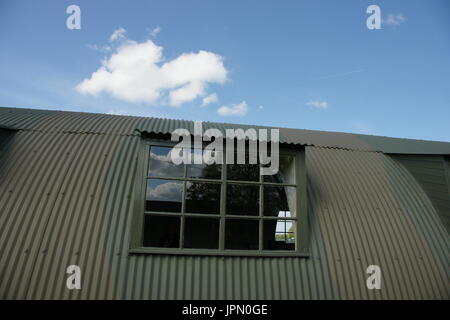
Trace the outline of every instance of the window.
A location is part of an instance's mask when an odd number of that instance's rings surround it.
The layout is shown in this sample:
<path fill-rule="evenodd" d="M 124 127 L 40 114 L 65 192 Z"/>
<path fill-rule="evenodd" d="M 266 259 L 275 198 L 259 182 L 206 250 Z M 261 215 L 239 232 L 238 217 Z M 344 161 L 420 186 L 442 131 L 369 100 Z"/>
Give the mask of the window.
<path fill-rule="evenodd" d="M 171 145 L 166 143 L 146 145 L 147 164 L 143 166 L 146 172 L 143 185 L 145 202 L 135 220 L 135 230 L 132 242 L 132 252 L 141 253 L 149 252 L 183 254 L 252 255 L 305 255 L 306 222 L 306 197 L 304 163 L 304 152 L 296 150 L 281 150 L 278 173 L 271 176 L 260 175 L 260 164 L 175 164 L 170 160 Z M 202 149 L 195 149 L 189 154 L 194 157 L 202 153 Z"/>

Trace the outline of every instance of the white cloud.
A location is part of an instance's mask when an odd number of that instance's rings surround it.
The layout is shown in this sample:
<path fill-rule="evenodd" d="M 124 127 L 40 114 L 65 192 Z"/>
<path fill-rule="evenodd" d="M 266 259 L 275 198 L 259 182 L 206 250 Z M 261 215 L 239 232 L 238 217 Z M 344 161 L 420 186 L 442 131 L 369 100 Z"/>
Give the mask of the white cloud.
<path fill-rule="evenodd" d="M 183 185 L 179 182 L 164 182 L 166 183 L 161 183 L 153 187 L 149 187 L 147 190 L 147 200 L 170 201 L 180 201 Z"/>
<path fill-rule="evenodd" d="M 153 38 L 157 36 L 160 32 L 161 31 L 161 27 L 159 26 L 156 27 L 149 33 L 152 38 L 153 36 Z"/>
<path fill-rule="evenodd" d="M 202 102 L 202 106 L 205 106 L 212 103 L 218 102 L 218 97 L 216 93 L 213 93 L 203 98 Z"/>
<path fill-rule="evenodd" d="M 114 52 L 103 60 L 101 65 L 90 77 L 85 79 L 76 86 L 76 90 L 82 94 L 96 95 L 105 92 L 116 98 L 127 102 L 136 103 L 142 102 L 148 104 L 167 104 L 171 106 L 177 106 L 203 96 L 207 95 L 207 84 L 212 83 L 223 84 L 227 79 L 227 71 L 223 63 L 223 57 L 214 53 L 201 50 L 196 53 L 184 53 L 172 60 L 166 62 L 163 56 L 163 48 L 157 45 L 150 39 L 141 43 L 124 38 L 125 31 L 116 32 L 110 37 L 116 39 L 125 39 L 120 46 L 116 48 Z"/>
<path fill-rule="evenodd" d="M 325 109 L 329 107 L 329 103 L 325 101 L 321 101 L 315 100 L 316 101 L 311 100 L 307 102 L 306 105 L 314 107 L 314 108 Z"/>
<path fill-rule="evenodd" d="M 125 39 L 126 37 L 126 30 L 123 28 L 119 28 L 114 31 L 110 37 L 109 42 L 113 42 L 117 40 Z"/>
<path fill-rule="evenodd" d="M 245 116 L 248 110 L 247 103 L 244 101 L 240 102 L 242 103 L 237 104 L 233 104 L 230 106 L 221 106 L 217 111 L 218 114 L 222 116 Z"/>
<path fill-rule="evenodd" d="M 387 19 L 382 19 L 382 24 L 385 25 L 390 26 L 394 26 L 399 25 L 406 21 L 406 18 L 402 15 L 404 14 L 398 13 L 400 14 L 388 14 Z"/>
<path fill-rule="evenodd" d="M 93 44 L 87 44 L 87 47 L 90 49 L 101 52 L 105 53 L 110 51 L 112 50 L 111 46 L 106 45 L 102 46 L 100 46 Z"/>
<path fill-rule="evenodd" d="M 265 106 L 261 105 L 258 107 L 260 110 L 264 109 L 264 107 Z"/>

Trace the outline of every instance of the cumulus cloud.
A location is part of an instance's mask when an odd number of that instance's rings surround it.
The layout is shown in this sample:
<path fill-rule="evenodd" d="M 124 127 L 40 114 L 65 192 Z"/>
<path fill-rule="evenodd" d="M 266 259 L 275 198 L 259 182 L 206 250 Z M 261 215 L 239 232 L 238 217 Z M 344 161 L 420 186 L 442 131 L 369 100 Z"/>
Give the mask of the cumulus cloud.
<path fill-rule="evenodd" d="M 168 201 L 181 201 L 181 195 L 183 186 L 181 182 L 163 182 L 156 185 L 150 186 L 147 189 L 147 200 Z"/>
<path fill-rule="evenodd" d="M 203 98 L 202 102 L 202 106 L 205 106 L 209 104 L 214 103 L 218 101 L 218 97 L 216 93 L 213 93 Z"/>
<path fill-rule="evenodd" d="M 329 103 L 325 101 L 311 100 L 307 102 L 306 105 L 314 107 L 314 108 L 325 109 L 329 107 Z"/>
<path fill-rule="evenodd" d="M 182 104 L 207 95 L 207 86 L 211 83 L 223 84 L 227 79 L 228 72 L 223 63 L 223 57 L 215 53 L 202 50 L 195 53 L 184 53 L 173 59 L 168 61 L 163 57 L 163 48 L 157 45 L 151 40 L 140 42 L 130 40 L 125 37 L 126 30 L 115 30 L 111 37 L 112 41 L 122 40 L 120 45 L 108 56 L 102 61 L 101 65 L 90 77 L 85 79 L 76 86 L 77 92 L 87 95 L 97 95 L 104 92 L 120 100 L 132 103 L 165 104 L 172 106 L 178 106 Z"/>
<path fill-rule="evenodd" d="M 248 110 L 247 103 L 244 101 L 240 102 L 242 103 L 237 104 L 233 104 L 229 106 L 221 106 L 217 111 L 218 114 L 222 116 L 245 116 Z"/>
<path fill-rule="evenodd" d="M 387 15 L 387 19 L 382 19 L 382 24 L 385 25 L 390 26 L 394 26 L 399 25 L 406 21 L 406 19 L 403 14 L 399 13 L 400 14 L 389 14 Z"/>

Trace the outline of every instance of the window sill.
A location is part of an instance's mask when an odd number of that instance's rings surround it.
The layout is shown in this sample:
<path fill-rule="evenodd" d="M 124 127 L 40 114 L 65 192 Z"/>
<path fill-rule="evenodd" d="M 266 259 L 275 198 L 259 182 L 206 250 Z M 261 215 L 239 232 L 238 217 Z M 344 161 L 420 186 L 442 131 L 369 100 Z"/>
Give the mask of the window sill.
<path fill-rule="evenodd" d="M 134 248 L 129 250 L 130 254 L 149 254 L 172 255 L 178 255 L 201 256 L 218 256 L 255 257 L 300 257 L 307 258 L 311 255 L 305 252 L 279 251 L 262 251 L 254 250 L 256 251 L 236 250 L 223 250 L 223 251 L 207 249 L 186 249 L 164 248 L 156 248 L 140 247 L 138 248 Z"/>

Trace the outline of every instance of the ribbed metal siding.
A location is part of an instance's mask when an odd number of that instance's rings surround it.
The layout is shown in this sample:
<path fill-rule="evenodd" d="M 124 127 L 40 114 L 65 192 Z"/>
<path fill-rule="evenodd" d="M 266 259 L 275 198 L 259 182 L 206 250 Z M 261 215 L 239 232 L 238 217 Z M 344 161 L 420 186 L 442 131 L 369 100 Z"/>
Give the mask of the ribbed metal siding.
<path fill-rule="evenodd" d="M 139 131 L 169 134 L 179 128 L 185 128 L 193 132 L 194 122 L 183 120 L 110 115 L 76 112 L 54 111 L 28 109 L 8 108 L 0 107 L 0 126 L 8 126 L 26 130 L 33 130 L 49 132 L 70 132 L 104 134 L 137 135 Z M 290 144 L 297 144 L 321 147 L 339 148 L 352 150 L 381 151 L 387 153 L 405 153 L 450 154 L 450 143 L 446 142 L 427 141 L 393 138 L 334 132 L 280 128 L 280 142 Z M 216 128 L 223 132 L 227 129 L 270 128 L 261 126 L 220 123 L 203 122 L 203 129 Z"/>
<path fill-rule="evenodd" d="M 128 255 L 128 243 L 131 221 L 133 185 L 140 138 L 136 136 L 30 132 L 17 132 L 7 151 L 0 156 L 0 298 L 55 299 L 103 298 L 148 299 L 231 299 L 323 299 L 434 298 L 449 299 L 449 238 L 430 200 L 408 170 L 389 157 L 380 153 L 315 148 L 307 147 L 308 188 L 311 208 L 310 215 L 310 258 L 263 258 L 137 255 Z M 65 288 L 65 269 L 70 263 L 82 267 L 82 291 L 70 291 Z M 365 270 L 369 264 L 379 264 L 382 269 L 382 290 L 367 291 Z"/>
<path fill-rule="evenodd" d="M 449 180 L 447 179 L 446 164 L 444 157 L 439 155 L 394 155 L 393 158 L 399 161 L 409 170 L 426 192 L 440 216 L 440 217 L 448 232 L 450 232 L 450 191 Z"/>
<path fill-rule="evenodd" d="M 363 284 L 363 269 L 371 264 L 379 265 L 383 272 L 383 290 L 369 293 L 382 298 L 406 299 L 411 298 L 449 298 L 448 280 L 450 243 L 448 235 L 439 220 L 436 212 L 427 196 L 407 170 L 384 154 L 369 152 L 350 152 L 339 150 L 328 150 L 309 148 L 308 157 L 308 170 L 311 183 L 319 188 L 320 200 L 312 202 L 314 206 L 321 207 L 316 212 L 319 218 L 327 246 L 331 273 L 336 279 L 342 298 L 366 298 L 368 293 Z"/>

